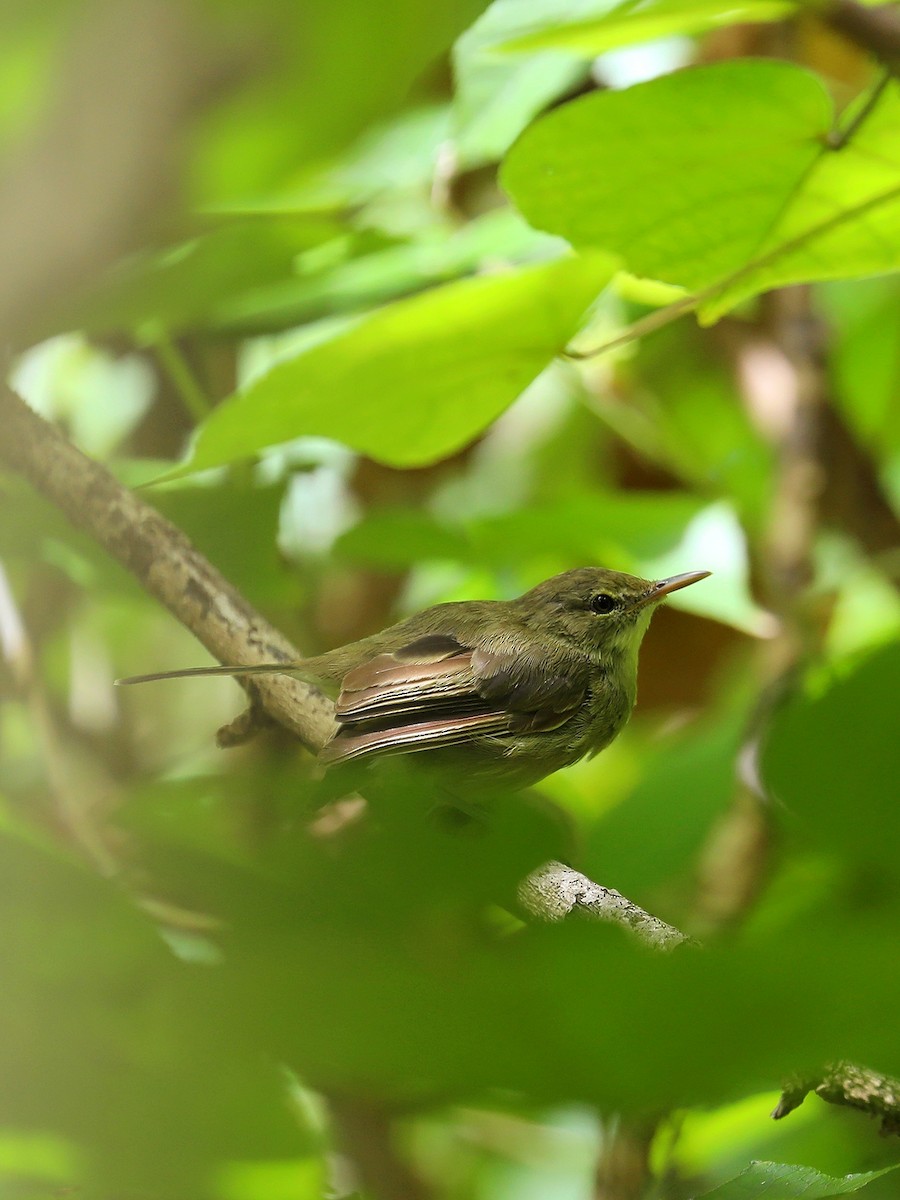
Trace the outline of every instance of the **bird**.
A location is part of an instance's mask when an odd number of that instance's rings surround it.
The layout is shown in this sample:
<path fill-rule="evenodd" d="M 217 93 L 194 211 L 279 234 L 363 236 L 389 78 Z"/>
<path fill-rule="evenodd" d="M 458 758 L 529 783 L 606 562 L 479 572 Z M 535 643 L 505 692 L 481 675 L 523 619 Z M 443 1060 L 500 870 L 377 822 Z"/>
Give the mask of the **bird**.
<path fill-rule="evenodd" d="M 693 571 L 654 581 L 603 568 L 584 567 L 558 574 L 509 601 L 459 601 L 435 605 L 378 633 L 313 657 L 289 662 L 188 668 L 115 680 L 119 686 L 189 676 L 291 674 L 335 688 L 337 732 L 317 756 L 324 766 L 331 767 L 398 754 L 427 755 L 428 764 L 476 783 L 518 789 L 532 786 L 548 775 L 606 748 L 626 725 L 636 701 L 638 650 L 656 607 L 672 593 L 710 576 L 710 571 Z"/>

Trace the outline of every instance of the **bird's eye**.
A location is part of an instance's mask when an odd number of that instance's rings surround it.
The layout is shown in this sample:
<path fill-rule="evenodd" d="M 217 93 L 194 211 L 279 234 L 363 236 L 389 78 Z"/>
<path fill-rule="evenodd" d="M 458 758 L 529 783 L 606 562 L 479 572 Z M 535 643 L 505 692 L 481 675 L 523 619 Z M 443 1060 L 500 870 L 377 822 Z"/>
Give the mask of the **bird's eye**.
<path fill-rule="evenodd" d="M 617 602 L 615 598 L 609 594 L 601 593 L 592 597 L 590 603 L 590 608 L 592 612 L 603 615 L 611 613 L 617 606 Z"/>

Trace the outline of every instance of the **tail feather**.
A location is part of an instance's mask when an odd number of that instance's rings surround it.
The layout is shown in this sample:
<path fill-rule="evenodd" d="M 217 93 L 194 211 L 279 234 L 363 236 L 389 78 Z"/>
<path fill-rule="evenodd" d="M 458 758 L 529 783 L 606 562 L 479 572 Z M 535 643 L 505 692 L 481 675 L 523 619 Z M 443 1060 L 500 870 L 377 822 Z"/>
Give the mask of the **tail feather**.
<path fill-rule="evenodd" d="M 178 669 L 170 671 L 130 676 L 115 680 L 115 686 L 139 684 L 159 680 L 189 677 L 222 676 L 244 676 L 268 674 L 291 674 L 302 670 L 305 665 L 301 662 L 286 662 L 284 663 L 269 663 L 250 665 L 228 665 Z"/>

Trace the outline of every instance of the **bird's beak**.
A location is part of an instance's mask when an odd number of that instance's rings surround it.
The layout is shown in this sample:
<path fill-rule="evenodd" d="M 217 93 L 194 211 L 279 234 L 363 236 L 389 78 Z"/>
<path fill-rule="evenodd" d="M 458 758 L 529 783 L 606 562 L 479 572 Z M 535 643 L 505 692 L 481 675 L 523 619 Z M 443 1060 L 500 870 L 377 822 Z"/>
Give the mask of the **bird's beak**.
<path fill-rule="evenodd" d="M 662 599 L 673 592 L 689 586 L 710 576 L 713 572 L 707 571 L 694 571 L 677 575 L 655 582 L 648 597 L 649 602 L 655 602 Z"/>
<path fill-rule="evenodd" d="M 666 578 L 655 582 L 646 596 L 639 601 L 636 607 L 642 607 L 647 604 L 656 604 L 673 592 L 693 584 L 710 576 L 713 572 L 707 571 L 693 571 Z"/>

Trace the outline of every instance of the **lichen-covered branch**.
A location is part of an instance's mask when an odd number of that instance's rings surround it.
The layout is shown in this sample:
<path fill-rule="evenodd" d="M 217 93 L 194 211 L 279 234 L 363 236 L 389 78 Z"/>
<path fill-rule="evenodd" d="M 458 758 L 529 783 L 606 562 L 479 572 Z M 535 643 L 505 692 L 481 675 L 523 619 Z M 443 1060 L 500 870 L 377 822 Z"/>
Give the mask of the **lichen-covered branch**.
<path fill-rule="evenodd" d="M 653 949 L 667 951 L 691 940 L 676 928 L 651 915 L 615 890 L 596 883 L 561 862 L 549 861 L 531 873 L 519 886 L 518 897 L 521 906 L 531 915 L 547 921 L 559 921 L 574 913 L 593 919 L 622 925 Z"/>
<path fill-rule="evenodd" d="M 818 1077 L 792 1080 L 785 1086 L 778 1104 L 772 1114 L 774 1120 L 782 1119 L 798 1107 L 809 1093 L 813 1092 L 828 1103 L 855 1108 L 879 1120 L 882 1134 L 900 1135 L 900 1080 L 848 1062 L 839 1062 L 831 1065 Z"/>

